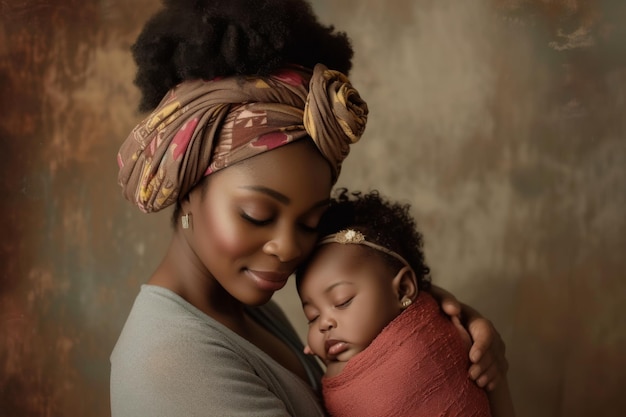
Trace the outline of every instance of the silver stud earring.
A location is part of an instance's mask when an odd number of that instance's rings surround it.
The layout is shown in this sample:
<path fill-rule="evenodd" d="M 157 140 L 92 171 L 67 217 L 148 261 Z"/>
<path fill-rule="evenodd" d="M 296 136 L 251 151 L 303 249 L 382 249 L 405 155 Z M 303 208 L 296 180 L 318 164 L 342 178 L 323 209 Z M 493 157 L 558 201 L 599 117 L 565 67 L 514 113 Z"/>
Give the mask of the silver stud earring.
<path fill-rule="evenodd" d="M 409 307 L 412 304 L 412 300 L 408 298 L 404 298 L 401 302 L 401 305 L 403 309 L 405 309 Z"/>
<path fill-rule="evenodd" d="M 182 228 L 185 229 L 189 229 L 190 227 L 190 214 L 187 213 L 181 217 Z"/>

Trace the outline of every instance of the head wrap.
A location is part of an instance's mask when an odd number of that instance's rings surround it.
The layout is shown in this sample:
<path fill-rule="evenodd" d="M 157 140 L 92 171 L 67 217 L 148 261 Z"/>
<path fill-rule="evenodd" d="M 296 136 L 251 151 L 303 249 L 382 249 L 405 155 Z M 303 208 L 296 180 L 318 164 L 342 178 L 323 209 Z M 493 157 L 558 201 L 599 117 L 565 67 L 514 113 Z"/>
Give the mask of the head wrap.
<path fill-rule="evenodd" d="M 345 75 L 317 63 L 313 71 L 302 67 L 289 66 L 269 76 L 235 76 L 208 81 L 200 80 L 185 81 L 169 91 L 157 108 L 134 129 L 118 151 L 119 179 L 125 197 L 145 212 L 159 211 L 183 197 L 205 176 L 248 158 L 305 137 L 310 137 L 331 167 L 333 182 L 337 179 L 343 161 L 348 154 L 350 144 L 359 140 L 365 128 L 368 111 L 366 103 L 362 100 Z"/>

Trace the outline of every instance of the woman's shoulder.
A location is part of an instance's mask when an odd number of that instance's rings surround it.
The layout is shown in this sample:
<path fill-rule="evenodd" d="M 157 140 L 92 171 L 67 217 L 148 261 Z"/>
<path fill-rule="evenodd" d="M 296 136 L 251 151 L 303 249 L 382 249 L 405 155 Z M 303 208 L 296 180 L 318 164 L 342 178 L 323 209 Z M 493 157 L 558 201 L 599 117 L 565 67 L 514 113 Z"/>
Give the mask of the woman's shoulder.
<path fill-rule="evenodd" d="M 209 349 L 220 347 L 226 347 L 233 348 L 241 345 L 241 338 L 224 326 L 189 303 L 181 297 L 166 288 L 150 285 L 143 285 L 134 302 L 114 350 L 113 355 L 122 350 L 127 354 L 137 351 L 146 356 L 154 351 L 163 352 L 170 355 L 183 355 L 196 354 Z"/>
<path fill-rule="evenodd" d="M 230 354 L 230 361 L 254 362 L 265 358 L 258 348 L 228 328 L 195 307 L 173 292 L 165 288 L 151 285 L 143 285 L 136 298 L 111 356 L 112 363 L 116 360 L 121 362 L 132 361 L 135 365 L 149 361 L 151 356 L 168 356 L 170 360 L 191 356 L 202 357 L 209 361 L 225 361 Z M 249 309 L 249 314 L 273 333 L 294 343 L 299 342 L 298 336 L 284 313 L 278 305 L 271 301 L 263 306 Z"/>
<path fill-rule="evenodd" d="M 265 367 L 263 360 L 254 346 L 218 322 L 194 307 L 176 294 L 164 288 L 154 286 L 144 285 L 136 298 L 129 315 L 110 357 L 112 380 L 121 385 L 127 384 L 130 380 L 139 381 L 143 384 L 167 386 L 192 382 L 199 385 L 201 380 L 210 385 L 214 383 L 247 374 L 254 374 L 258 367 Z M 163 380 L 163 375 L 167 375 L 167 380 Z"/>
<path fill-rule="evenodd" d="M 189 406 L 195 411 L 211 409 L 224 411 L 223 415 L 237 414 L 234 410 L 250 411 L 257 409 L 261 400 L 267 409 L 265 415 L 285 416 L 285 406 L 301 408 L 295 415 L 319 415 L 317 399 L 313 392 L 293 374 L 273 362 L 256 347 L 166 289 L 144 286 L 136 299 L 123 330 L 111 356 L 111 391 L 112 407 L 119 411 L 114 415 L 190 415 Z M 277 306 L 269 305 L 254 310 L 265 314 L 283 314 Z M 173 396 L 186 400 L 174 402 L 167 399 Z"/>

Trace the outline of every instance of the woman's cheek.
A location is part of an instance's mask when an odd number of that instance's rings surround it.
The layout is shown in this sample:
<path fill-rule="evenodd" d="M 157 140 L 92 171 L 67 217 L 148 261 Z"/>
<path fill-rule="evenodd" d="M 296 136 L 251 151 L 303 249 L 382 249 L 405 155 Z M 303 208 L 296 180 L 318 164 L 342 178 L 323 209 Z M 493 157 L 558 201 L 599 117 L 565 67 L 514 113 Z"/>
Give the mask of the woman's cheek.
<path fill-rule="evenodd" d="M 234 255 L 246 253 L 250 247 L 252 234 L 249 229 L 243 225 L 243 220 L 234 219 L 228 216 L 215 216 L 208 225 L 212 241 L 213 241 L 219 252 Z"/>
<path fill-rule="evenodd" d="M 315 249 L 318 238 L 318 234 L 309 232 L 301 232 L 297 238 L 297 243 L 301 251 L 302 257 L 303 259 L 308 257 L 313 251 Z"/>

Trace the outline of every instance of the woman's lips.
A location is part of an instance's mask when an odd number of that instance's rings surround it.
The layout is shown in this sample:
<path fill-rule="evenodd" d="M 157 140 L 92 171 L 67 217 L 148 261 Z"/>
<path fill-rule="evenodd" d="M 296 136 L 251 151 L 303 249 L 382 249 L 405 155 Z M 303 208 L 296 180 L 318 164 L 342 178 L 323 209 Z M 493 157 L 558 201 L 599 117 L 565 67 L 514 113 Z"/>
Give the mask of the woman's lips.
<path fill-rule="evenodd" d="M 267 271 L 259 271 L 247 269 L 246 272 L 255 282 L 261 289 L 271 291 L 275 291 L 279 290 L 284 287 L 288 280 L 290 273 Z"/>
<path fill-rule="evenodd" d="M 331 356 L 336 356 L 340 354 L 348 349 L 348 344 L 342 341 L 330 339 L 325 342 L 325 347 L 328 355 Z"/>

